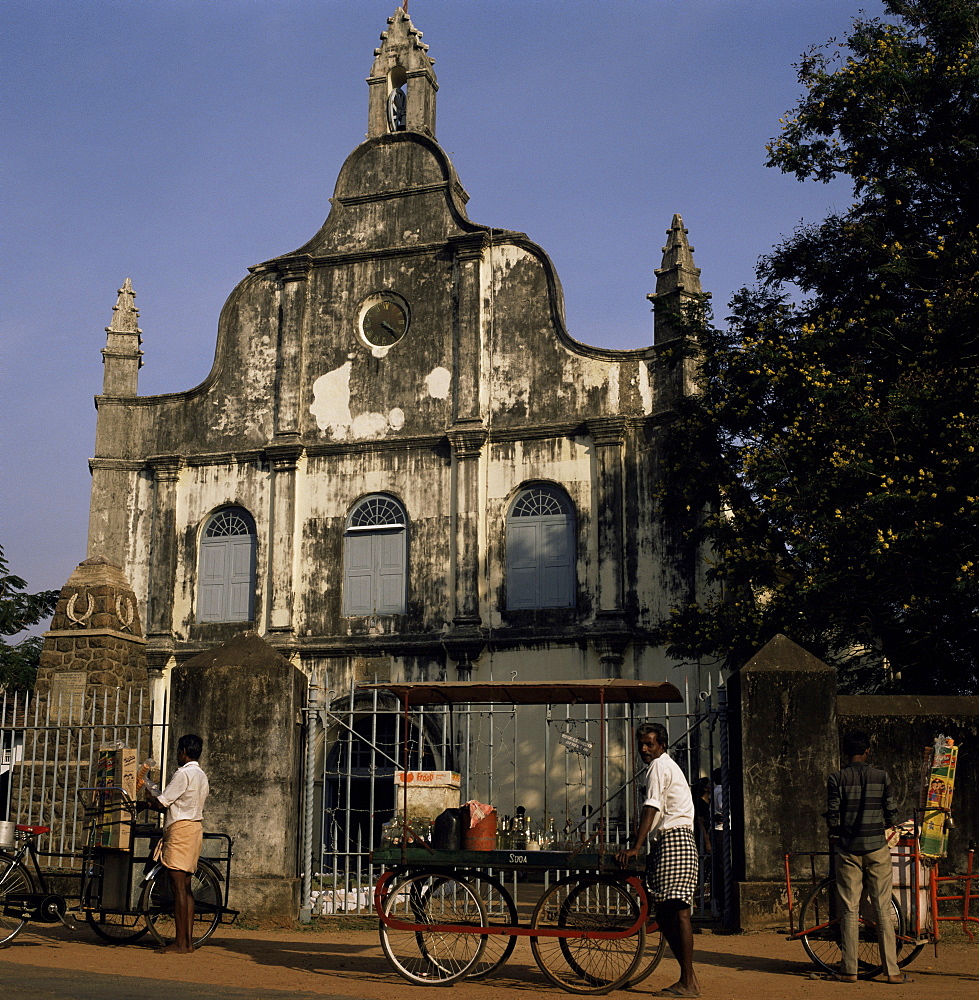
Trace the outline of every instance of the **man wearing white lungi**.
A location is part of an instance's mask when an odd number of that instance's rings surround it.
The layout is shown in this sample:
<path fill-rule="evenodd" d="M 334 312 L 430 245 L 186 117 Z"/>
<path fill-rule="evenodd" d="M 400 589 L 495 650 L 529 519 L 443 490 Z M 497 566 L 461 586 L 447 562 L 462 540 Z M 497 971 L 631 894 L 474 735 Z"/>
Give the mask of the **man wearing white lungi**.
<path fill-rule="evenodd" d="M 196 869 L 201 850 L 203 837 L 203 807 L 209 791 L 208 778 L 198 763 L 204 745 L 198 735 L 188 734 L 181 737 L 177 745 L 178 768 L 165 789 L 157 797 L 149 796 L 150 805 L 165 814 L 163 837 L 157 847 L 155 857 L 167 868 L 174 894 L 175 940 L 162 950 L 168 953 L 186 954 L 193 951 L 192 931 L 194 916 L 194 901 L 191 889 L 191 879 Z"/>

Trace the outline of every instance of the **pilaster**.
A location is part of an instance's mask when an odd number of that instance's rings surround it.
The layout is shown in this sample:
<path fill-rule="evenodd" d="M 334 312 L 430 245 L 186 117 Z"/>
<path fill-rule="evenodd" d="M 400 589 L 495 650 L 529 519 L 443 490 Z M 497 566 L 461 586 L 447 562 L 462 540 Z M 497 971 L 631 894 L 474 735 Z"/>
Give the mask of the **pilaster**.
<path fill-rule="evenodd" d="M 487 234 L 475 233 L 450 240 L 455 256 L 455 302 L 453 335 L 457 392 L 454 399 L 455 417 L 456 422 L 477 420 L 481 418 L 480 384 L 481 378 L 482 311 L 481 306 L 481 268 L 484 251 L 487 244 Z"/>
<path fill-rule="evenodd" d="M 479 463 L 487 435 L 483 424 L 476 420 L 458 423 L 448 433 L 452 451 L 453 475 L 454 577 L 454 604 L 453 627 L 449 635 L 456 634 L 459 638 L 478 632 L 481 622 L 479 611 Z"/>
<path fill-rule="evenodd" d="M 624 503 L 623 465 L 624 455 L 626 419 L 620 416 L 609 416 L 587 420 L 586 425 L 594 443 L 597 492 L 596 518 L 598 530 L 598 615 L 607 623 L 624 616 L 624 584 L 623 575 L 624 533 L 623 529 Z"/>
<path fill-rule="evenodd" d="M 177 558 L 176 531 L 176 506 L 177 484 L 183 463 L 180 457 L 159 457 L 149 461 L 154 484 L 154 503 L 151 548 L 147 561 L 150 572 L 148 596 L 147 636 L 154 645 L 156 640 L 172 641 L 172 617 Z"/>
<path fill-rule="evenodd" d="M 302 446 L 296 442 L 271 445 L 266 451 L 272 470 L 272 509 L 269 558 L 270 572 L 270 604 L 268 616 L 268 628 L 270 632 L 287 633 L 292 632 L 295 516 L 297 464 L 303 452 Z"/>
<path fill-rule="evenodd" d="M 312 263 L 309 257 L 287 258 L 277 264 L 280 282 L 280 304 L 276 380 L 274 399 L 276 436 L 298 434 L 300 427 L 302 353 L 305 340 L 304 331 L 308 285 L 308 276 Z"/>

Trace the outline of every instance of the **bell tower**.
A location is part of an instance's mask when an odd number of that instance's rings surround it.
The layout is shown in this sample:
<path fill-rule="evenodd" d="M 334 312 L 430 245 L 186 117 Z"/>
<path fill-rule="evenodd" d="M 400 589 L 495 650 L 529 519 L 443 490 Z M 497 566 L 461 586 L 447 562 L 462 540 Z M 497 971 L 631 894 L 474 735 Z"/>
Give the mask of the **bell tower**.
<path fill-rule="evenodd" d="M 428 45 L 422 42 L 422 33 L 413 26 L 408 16 L 405 3 L 388 20 L 389 29 L 380 34 L 381 46 L 374 51 L 375 58 L 368 81 L 369 93 L 368 138 L 401 131 L 421 132 L 435 139 L 435 122 L 437 82 L 432 67 L 435 61 L 427 55 Z"/>

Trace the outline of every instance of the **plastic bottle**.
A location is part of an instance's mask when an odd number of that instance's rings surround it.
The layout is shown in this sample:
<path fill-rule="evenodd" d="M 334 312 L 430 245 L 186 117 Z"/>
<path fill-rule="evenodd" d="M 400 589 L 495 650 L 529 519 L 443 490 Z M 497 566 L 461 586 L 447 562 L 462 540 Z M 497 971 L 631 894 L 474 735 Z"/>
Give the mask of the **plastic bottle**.
<path fill-rule="evenodd" d="M 151 797 L 158 797 L 161 792 L 160 786 L 151 780 L 149 776 L 151 772 L 158 768 L 158 762 L 152 758 L 147 758 L 139 768 L 136 779 L 136 795 L 138 796 L 142 792 Z"/>

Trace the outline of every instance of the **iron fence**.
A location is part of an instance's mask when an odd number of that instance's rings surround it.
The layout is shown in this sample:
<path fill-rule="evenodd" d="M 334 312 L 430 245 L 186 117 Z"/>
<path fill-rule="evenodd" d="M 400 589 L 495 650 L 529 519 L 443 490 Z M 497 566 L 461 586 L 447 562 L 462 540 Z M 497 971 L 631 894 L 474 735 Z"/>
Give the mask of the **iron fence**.
<path fill-rule="evenodd" d="M 413 709 L 407 724 L 400 703 L 386 692 L 351 685 L 345 692 L 331 691 L 308 711 L 304 814 L 307 831 L 302 863 L 306 913 L 317 916 L 372 913 L 372 888 L 382 869 L 370 862 L 370 852 L 381 845 L 383 825 L 395 815 L 401 803 L 394 776 L 403 770 L 453 772 L 459 775 L 459 802 L 474 800 L 495 806 L 502 825 L 520 813 L 540 836 L 578 843 L 586 839 L 610 849 L 628 843 L 641 802 L 635 782 L 646 770 L 634 752 L 633 728 L 646 720 L 664 724 L 670 737 L 671 755 L 693 785 L 719 767 L 726 785 L 726 706 L 722 703 L 723 687 L 696 697 L 694 710 L 657 703 L 607 707 L 603 721 L 608 731 L 602 741 L 598 706 L 575 705 L 525 706 L 504 705 L 422 706 Z M 702 854 L 702 876 L 694 913 L 701 917 L 721 917 L 730 877 L 727 837 L 712 837 L 713 815 L 708 813 L 707 829 L 697 836 Z M 712 866 L 709 846 L 712 839 L 725 855 Z"/>
<path fill-rule="evenodd" d="M 144 692 L 116 690 L 93 696 L 73 691 L 69 696 L 48 697 L 19 692 L 0 692 L 0 818 L 23 824 L 50 827 L 44 843 L 47 853 L 61 858 L 61 868 L 78 867 L 85 834 L 84 805 L 77 792 L 96 785 L 96 763 L 100 749 L 110 744 L 135 749 L 140 761 L 152 756 L 160 761 L 165 743 L 165 723 L 152 724 L 153 707 Z"/>

